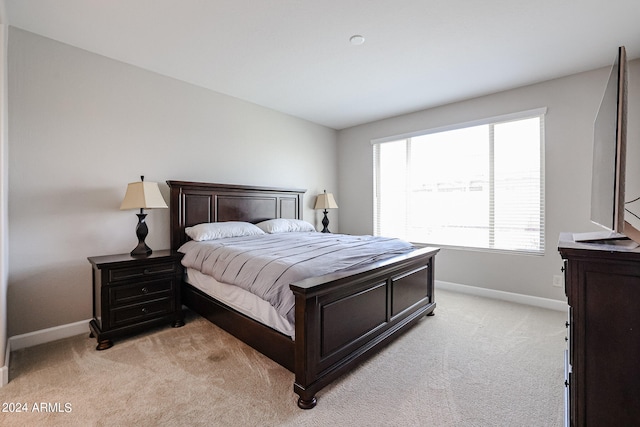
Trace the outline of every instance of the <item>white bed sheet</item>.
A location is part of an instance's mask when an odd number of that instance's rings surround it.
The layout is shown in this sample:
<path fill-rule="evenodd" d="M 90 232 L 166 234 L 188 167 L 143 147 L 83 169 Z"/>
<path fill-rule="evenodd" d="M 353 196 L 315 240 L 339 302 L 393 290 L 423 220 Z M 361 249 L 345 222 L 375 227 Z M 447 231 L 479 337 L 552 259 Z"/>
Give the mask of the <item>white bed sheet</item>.
<path fill-rule="evenodd" d="M 286 335 L 295 338 L 295 328 L 289 321 L 279 314 L 276 310 L 270 303 L 251 293 L 237 286 L 227 284 L 218 281 L 212 277 L 192 268 L 186 268 L 186 281 L 193 286 L 210 296 L 220 301 L 239 312 Z"/>

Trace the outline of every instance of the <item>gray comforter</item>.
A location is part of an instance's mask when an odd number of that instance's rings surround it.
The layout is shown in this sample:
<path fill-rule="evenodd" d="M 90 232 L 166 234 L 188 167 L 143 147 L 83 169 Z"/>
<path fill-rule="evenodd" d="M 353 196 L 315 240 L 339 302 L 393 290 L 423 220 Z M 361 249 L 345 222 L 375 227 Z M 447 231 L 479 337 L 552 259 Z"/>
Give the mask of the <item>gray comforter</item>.
<path fill-rule="evenodd" d="M 307 278 L 318 276 L 373 262 L 412 250 L 412 244 L 398 239 L 368 236 L 356 236 L 310 232 L 296 232 L 231 238 L 200 242 L 189 241 L 178 250 L 185 254 L 181 263 L 186 267 L 193 268 L 213 277 L 218 281 L 239 286 L 270 302 L 279 313 L 294 324 L 294 296 L 288 284 Z"/>

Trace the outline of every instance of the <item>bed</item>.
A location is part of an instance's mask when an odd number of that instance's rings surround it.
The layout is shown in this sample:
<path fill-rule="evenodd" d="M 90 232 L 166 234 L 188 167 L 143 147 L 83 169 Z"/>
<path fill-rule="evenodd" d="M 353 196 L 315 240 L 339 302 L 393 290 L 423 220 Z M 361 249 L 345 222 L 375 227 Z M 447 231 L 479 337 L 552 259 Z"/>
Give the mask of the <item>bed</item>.
<path fill-rule="evenodd" d="M 315 407 L 317 392 L 331 382 L 377 352 L 426 315 L 433 315 L 436 305 L 434 295 L 434 261 L 438 248 L 425 247 L 347 270 L 299 280 L 289 285 L 294 297 L 294 333 L 290 334 L 264 324 L 222 300 L 211 296 L 191 280 L 183 280 L 181 292 L 183 304 L 281 365 L 295 374 L 294 391 L 299 397 L 297 404 L 302 410 Z M 171 249 L 177 250 L 190 240 L 184 229 L 203 223 L 241 221 L 255 224 L 270 219 L 302 219 L 303 195 L 307 190 L 180 181 L 167 181 L 170 191 L 170 233 Z"/>

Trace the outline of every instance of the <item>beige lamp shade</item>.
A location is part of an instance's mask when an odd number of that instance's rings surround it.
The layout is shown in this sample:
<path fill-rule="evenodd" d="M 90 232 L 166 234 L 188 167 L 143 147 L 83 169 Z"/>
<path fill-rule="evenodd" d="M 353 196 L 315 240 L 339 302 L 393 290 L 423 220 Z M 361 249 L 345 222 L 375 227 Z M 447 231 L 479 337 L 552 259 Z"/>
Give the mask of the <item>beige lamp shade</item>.
<path fill-rule="evenodd" d="M 315 205 L 314 209 L 334 209 L 339 208 L 337 204 L 332 193 L 327 193 L 325 189 L 325 192 L 317 196 Z"/>
<path fill-rule="evenodd" d="M 168 208 L 166 203 L 159 190 L 158 183 L 141 181 L 141 182 L 128 183 L 127 191 L 120 207 L 121 210 L 134 209 L 145 209 Z"/>

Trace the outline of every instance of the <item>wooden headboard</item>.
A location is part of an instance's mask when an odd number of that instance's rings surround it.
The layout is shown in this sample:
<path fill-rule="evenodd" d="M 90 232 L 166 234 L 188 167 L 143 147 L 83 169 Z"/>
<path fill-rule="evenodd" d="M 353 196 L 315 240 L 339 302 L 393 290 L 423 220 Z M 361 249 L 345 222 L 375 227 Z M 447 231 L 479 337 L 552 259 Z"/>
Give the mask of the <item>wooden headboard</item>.
<path fill-rule="evenodd" d="M 306 190 L 209 183 L 178 181 L 167 181 L 170 191 L 170 237 L 171 249 L 177 249 L 189 239 L 184 232 L 185 227 L 208 222 L 243 221 L 254 223 L 275 218 L 302 219 L 303 197 Z"/>

